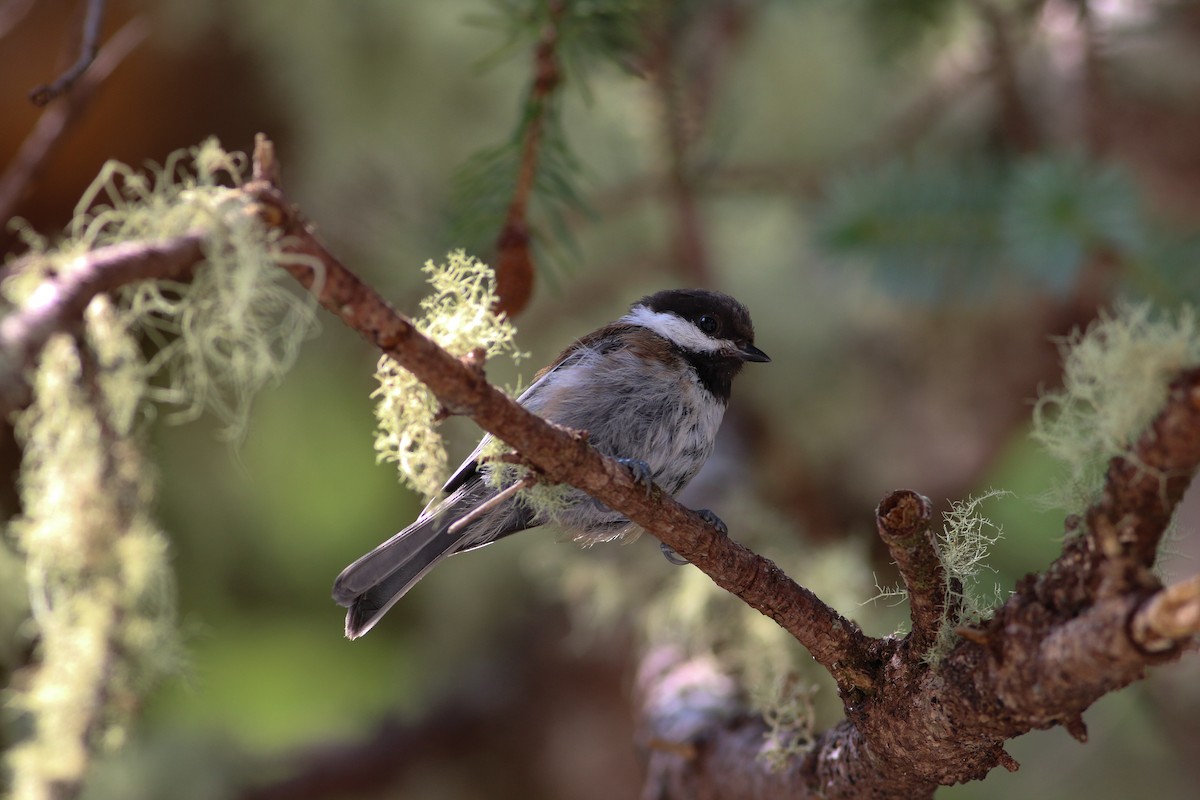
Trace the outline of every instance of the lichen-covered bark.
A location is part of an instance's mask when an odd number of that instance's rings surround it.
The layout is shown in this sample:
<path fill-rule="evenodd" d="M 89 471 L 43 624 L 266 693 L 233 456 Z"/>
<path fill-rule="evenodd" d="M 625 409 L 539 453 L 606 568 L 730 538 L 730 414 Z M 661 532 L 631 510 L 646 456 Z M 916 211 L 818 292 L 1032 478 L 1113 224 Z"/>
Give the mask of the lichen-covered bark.
<path fill-rule="evenodd" d="M 1172 513 L 1200 463 L 1200 370 L 1190 370 L 1177 378 L 1161 411 L 1128 455 L 1111 461 L 1102 495 L 1081 519 L 1068 520 L 1068 538 L 1062 555 L 1044 573 L 1026 576 L 992 619 L 976 628 L 935 669 L 923 664 L 913 636 L 897 643 L 865 691 L 843 692 L 847 720 L 819 735 L 811 748 L 781 772 L 764 776 L 762 727 L 743 720 L 732 726 L 717 719 L 698 736 L 697 757 L 686 760 L 655 753 L 664 797 L 745 798 L 769 797 L 914 798 L 930 796 L 936 786 L 980 779 L 998 765 L 1014 771 L 1019 765 L 1003 751 L 1004 742 L 1031 730 L 1063 725 L 1076 739 L 1087 740 L 1082 714 L 1094 701 L 1143 677 L 1148 667 L 1178 658 L 1200 620 L 1200 582 L 1189 581 L 1165 591 L 1149 569 Z M 883 521 L 911 500 L 910 493 L 897 493 L 880 504 Z M 905 525 L 891 525 L 880 525 L 886 538 Z M 1156 633 L 1148 619 L 1159 619 Z M 1168 628 L 1177 639 L 1163 639 Z"/>
<path fill-rule="evenodd" d="M 280 230 L 297 259 L 289 268 L 298 281 L 316 292 L 322 305 L 429 386 L 449 411 L 466 415 L 507 442 L 550 480 L 570 483 L 625 514 L 728 590 L 790 631 L 836 679 L 847 717 L 773 771 L 759 756 L 765 745 L 763 721 L 744 715 L 718 679 L 710 682 L 724 699 L 702 706 L 657 701 L 644 707 L 643 724 L 649 768 L 646 798 L 923 798 L 942 785 L 983 778 L 994 767 L 1018 768 L 1002 747 L 1007 740 L 1031 730 L 1061 724 L 1078 739 L 1087 738 L 1081 715 L 1097 699 L 1142 677 L 1148 667 L 1177 657 L 1200 628 L 1200 583 L 1192 581 L 1166 593 L 1150 569 L 1172 512 L 1200 462 L 1200 368 L 1179 376 L 1157 417 L 1128 455 L 1111 461 L 1101 497 L 1082 517 L 1069 519 L 1063 553 L 1044 573 L 1025 577 L 991 620 L 963 633 L 965 638 L 935 667 L 922 661 L 934 622 L 947 601 L 932 563 L 926 509 L 914 492 L 897 492 L 880 504 L 878 524 L 914 594 L 914 634 L 905 638 L 872 639 L 769 561 L 716 532 L 698 515 L 656 490 L 648 496 L 626 468 L 589 448 L 585 434 L 559 429 L 531 414 L 488 383 L 476 362 L 454 358 L 425 337 L 323 247 L 281 192 L 270 146 L 263 140 L 256 153 L 255 180 L 245 187 L 264 223 Z M 90 253 L 75 282 L 50 287 L 44 299 L 4 321 L 0 341 L 9 359 L 0 387 L 9 403 L 20 396 L 20 371 L 53 330 L 70 326 L 93 295 L 132 280 L 185 274 L 200 257 L 198 237 Z M 642 685 L 642 696 L 662 698 L 656 687 L 690 665 L 663 664 Z"/>

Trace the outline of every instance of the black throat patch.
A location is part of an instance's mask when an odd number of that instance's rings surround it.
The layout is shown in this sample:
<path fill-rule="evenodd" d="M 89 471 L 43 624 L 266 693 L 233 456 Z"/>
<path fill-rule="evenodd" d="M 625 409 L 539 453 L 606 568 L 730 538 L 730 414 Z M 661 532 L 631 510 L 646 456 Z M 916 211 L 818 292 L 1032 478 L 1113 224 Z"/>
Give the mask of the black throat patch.
<path fill-rule="evenodd" d="M 714 398 L 727 405 L 731 395 L 731 387 L 733 379 L 741 370 L 743 363 L 740 358 L 720 355 L 711 353 L 689 351 L 682 348 L 675 348 L 678 353 L 688 362 L 695 371 L 701 384 Z"/>

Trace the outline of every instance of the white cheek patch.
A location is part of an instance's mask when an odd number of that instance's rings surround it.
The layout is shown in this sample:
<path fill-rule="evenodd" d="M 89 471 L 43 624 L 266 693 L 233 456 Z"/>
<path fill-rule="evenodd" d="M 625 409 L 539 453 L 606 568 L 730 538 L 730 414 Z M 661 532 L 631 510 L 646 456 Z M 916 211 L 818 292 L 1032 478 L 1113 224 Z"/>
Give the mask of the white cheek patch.
<path fill-rule="evenodd" d="M 721 349 L 721 343 L 708 337 L 693 324 L 674 314 L 663 312 L 654 312 L 644 306 L 638 305 L 619 321 L 639 325 L 648 329 L 667 339 L 683 349 L 696 352 L 714 352 Z"/>

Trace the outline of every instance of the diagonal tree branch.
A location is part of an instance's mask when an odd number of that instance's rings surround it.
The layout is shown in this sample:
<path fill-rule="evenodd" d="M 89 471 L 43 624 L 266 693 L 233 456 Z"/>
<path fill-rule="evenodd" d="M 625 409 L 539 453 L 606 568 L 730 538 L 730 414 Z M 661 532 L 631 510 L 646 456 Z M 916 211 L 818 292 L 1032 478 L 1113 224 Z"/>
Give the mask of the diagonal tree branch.
<path fill-rule="evenodd" d="M 569 483 L 624 514 L 671 547 L 722 587 L 783 626 L 846 688 L 873 686 L 872 666 L 882 659 L 881 645 L 781 571 L 775 564 L 728 538 L 719 536 L 700 516 L 657 488 L 649 496 L 624 466 L 592 449 L 578 433 L 559 428 L 532 414 L 487 382 L 482 373 L 439 348 L 323 247 L 306 222 L 277 188 L 278 171 L 270 143 L 261 136 L 256 149 L 256 180 L 244 188 L 262 204 L 265 219 L 287 235 L 290 250 L 306 257 L 286 267 L 301 284 L 311 289 L 315 276 L 307 265 L 313 258 L 325 268 L 318 302 L 427 385 L 447 408 L 470 417 L 485 430 L 501 438 L 555 481 Z"/>
<path fill-rule="evenodd" d="M 499 300 L 496 311 L 512 317 L 520 313 L 528 304 L 533 292 L 535 278 L 528 210 L 535 189 L 540 152 L 543 148 L 546 128 L 551 123 L 552 105 L 563 78 L 557 50 L 559 42 L 559 27 L 567 8 L 564 0 L 552 0 L 546 5 L 547 18 L 534 52 L 534 77 L 525 106 L 521 132 L 520 156 L 514 189 L 502 227 L 495 242 L 497 261 L 495 272 Z"/>
<path fill-rule="evenodd" d="M 1173 383 L 1159 413 L 1127 455 L 1111 460 L 1102 495 L 1081 518 L 1067 523 L 1071 535 L 1060 558 L 1044 573 L 1024 578 L 1009 601 L 934 667 L 911 656 L 928 632 L 940 600 L 926 542 L 928 514 L 918 494 L 899 492 L 884 500 L 878 512 L 880 527 L 914 596 L 914 632 L 907 642 L 872 639 L 768 561 L 713 530 L 702 518 L 657 490 L 649 497 L 625 467 L 589 448 L 583 435 L 548 424 L 490 385 L 476 365 L 459 361 L 425 337 L 323 247 L 301 215 L 282 194 L 270 142 L 259 139 L 253 180 L 242 188 L 260 219 L 281 232 L 290 251 L 307 257 L 285 266 L 301 284 L 317 293 L 321 304 L 427 384 L 444 405 L 505 440 L 551 479 L 579 487 L 648 530 L 719 584 L 787 629 L 836 679 L 847 717 L 773 770 L 762 761 L 764 722 L 724 708 L 710 717 L 700 708 L 681 742 L 677 728 L 655 729 L 669 714 L 648 719 L 652 783 L 647 796 L 713 798 L 725 797 L 924 798 L 938 786 L 982 778 L 994 767 L 1018 768 L 1002 747 L 1010 737 L 1062 723 L 1077 738 L 1087 737 L 1081 715 L 1096 699 L 1141 678 L 1148 666 L 1178 658 L 1197 628 L 1197 584 L 1194 579 L 1164 592 L 1149 568 L 1172 513 L 1200 460 L 1200 368 L 1186 371 Z M 0 372 L 5 402 L 14 403 L 20 374 L 54 330 L 69 329 L 91 297 L 123 283 L 158 276 L 184 276 L 203 255 L 203 235 L 196 234 L 157 244 L 137 243 L 95 251 L 64 279 L 51 278 L 29 305 L 0 323 L 0 349 L 9 359 Z M 667 680 L 673 671 L 669 664 L 655 673 Z"/>
<path fill-rule="evenodd" d="M 324 307 L 427 384 L 446 408 L 470 417 L 484 429 L 502 438 L 552 480 L 571 484 L 621 512 L 674 549 L 718 584 L 787 629 L 833 676 L 845 693 L 871 689 L 890 645 L 864 635 L 858 627 L 782 572 L 774 563 L 715 531 L 704 519 L 656 487 L 649 496 L 626 467 L 592 449 L 581 432 L 566 430 L 546 422 L 488 383 L 479 367 L 454 357 L 426 337 L 326 249 L 279 189 L 279 171 L 270 142 L 260 136 L 255 155 L 254 179 L 241 188 L 264 223 L 284 234 L 285 250 L 305 257 L 283 265 L 306 288 L 315 292 Z M 24 308 L 0 322 L 0 350 L 7 358 L 0 366 L 0 411 L 9 412 L 27 397 L 22 373 L 54 331 L 73 327 L 92 297 L 125 284 L 156 277 L 183 277 L 202 259 L 206 233 L 199 232 L 160 243 L 138 242 L 103 248 L 81 256 L 83 264 L 47 282 Z M 321 264 L 319 272 L 308 265 Z"/>

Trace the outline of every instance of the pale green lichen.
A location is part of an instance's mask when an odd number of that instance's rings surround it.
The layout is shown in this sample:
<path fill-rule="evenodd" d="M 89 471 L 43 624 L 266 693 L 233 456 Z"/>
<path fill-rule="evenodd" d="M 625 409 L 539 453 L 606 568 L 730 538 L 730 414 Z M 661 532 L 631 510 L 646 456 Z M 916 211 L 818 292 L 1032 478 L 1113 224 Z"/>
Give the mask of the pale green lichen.
<path fill-rule="evenodd" d="M 998 585 L 990 592 L 979 591 L 980 573 L 988 568 L 985 562 L 991 549 L 1003 534 L 1002 529 L 981 513 L 980 508 L 984 501 L 1009 494 L 999 490 L 990 490 L 981 495 L 969 497 L 966 501 L 955 501 L 944 515 L 944 527 L 935 537 L 943 572 L 945 604 L 942 619 L 934 642 L 922 658 L 926 664 L 937 665 L 959 641 L 955 629 L 961 626 L 976 624 L 990 617 L 1001 597 Z"/>
<path fill-rule="evenodd" d="M 81 200 L 66 238 L 53 246 L 30 230 L 20 231 L 30 250 L 10 271 L 0 290 L 13 307 L 29 301 L 46 279 L 89 267 L 85 256 L 94 249 L 124 242 L 155 242 L 186 234 L 203 233 L 205 258 L 190 282 L 146 281 L 90 302 L 81 335 L 51 337 L 30 374 L 33 402 L 14 421 L 24 451 L 20 484 L 22 515 L 10 522 L 9 535 L 24 559 L 23 573 L 38 644 L 37 658 L 24 686 L 10 696 L 10 704 L 27 716 L 31 734 L 8 753 L 15 798 L 38 798 L 77 790 L 94 750 L 121 743 L 126 719 L 150 684 L 179 665 L 167 540 L 153 522 L 154 474 L 142 458 L 138 442 L 154 400 L 166 404 L 186 419 L 211 408 L 234 437 L 244 431 L 250 399 L 258 388 L 281 375 L 294 360 L 299 343 L 315 330 L 314 299 L 295 290 L 280 266 L 289 261 L 278 236 L 261 225 L 248 197 L 224 184 L 240 185 L 247 160 L 210 142 L 172 155 L 163 166 L 144 175 L 114 161 L 107 164 Z M 155 350 L 148 362 L 143 349 Z"/>
<path fill-rule="evenodd" d="M 1170 381 L 1183 369 L 1200 363 L 1200 335 L 1193 310 L 1185 305 L 1174 317 L 1156 314 L 1148 304 L 1119 306 L 1114 313 L 1105 313 L 1083 333 L 1077 333 L 1060 342 L 1064 358 L 1063 389 L 1043 394 L 1035 407 L 1033 436 L 1050 454 L 1066 464 L 1070 475 L 1062 486 L 1046 498 L 1048 503 L 1078 513 L 1094 499 L 1101 486 L 1102 475 L 1110 458 L 1127 453 L 1164 402 Z"/>
<path fill-rule="evenodd" d="M 712 657 L 726 673 L 736 677 L 751 708 L 763 715 L 769 727 L 761 756 L 768 765 L 778 766 L 805 746 L 816 719 L 818 698 L 831 700 L 826 711 L 833 714 L 833 694 L 813 687 L 829 687 L 829 677 L 796 640 L 775 622 L 718 586 L 698 569 L 671 567 L 660 557 L 656 543 L 596 549 L 583 559 L 572 547 L 539 547 L 529 554 L 530 575 L 550 594 L 565 601 L 572 614 L 574 635 L 585 637 L 617 628 L 633 631 L 641 646 L 673 646 L 689 658 Z M 721 515 L 737 522 L 739 540 L 774 560 L 777 565 L 838 609 L 849 610 L 869 589 L 869 581 L 861 566 L 866 556 L 862 542 L 849 539 L 809 550 L 799 538 L 779 537 L 778 532 L 788 529 L 788 522 L 766 507 L 744 487 L 727 487 Z"/>
<path fill-rule="evenodd" d="M 768 729 L 765 735 L 766 741 L 758 757 L 773 771 L 779 771 L 791 764 L 811 746 L 814 736 L 816 714 L 815 699 L 819 690 L 815 684 L 802 684 L 794 672 L 780 677 L 765 695 L 751 698 L 754 705 L 760 709 Z"/>
<path fill-rule="evenodd" d="M 26 685 L 9 699 L 12 705 L 30 717 L 33 734 L 10 751 L 14 798 L 44 797 L 48 786 L 81 783 L 93 749 L 121 743 L 126 719 L 145 687 L 175 667 L 177 661 L 172 584 L 165 538 L 151 520 L 152 476 L 131 436 L 130 409 L 99 401 L 88 388 L 80 355 L 71 337 L 57 335 L 46 346 L 34 378 L 34 403 L 16 418 L 16 431 L 24 449 L 20 485 L 23 515 L 10 523 L 10 534 L 23 552 L 32 616 L 39 633 L 37 666 Z M 125 329 L 113 325 L 112 308 L 89 308 L 87 340 L 93 342 L 97 376 L 121 369 L 112 359 L 133 346 Z M 104 397 L 103 385 L 98 378 L 95 394 Z M 117 397 L 130 395 L 128 386 Z"/>
<path fill-rule="evenodd" d="M 522 356 L 515 346 L 515 329 L 509 320 L 493 311 L 497 301 L 494 275 L 490 267 L 459 250 L 451 253 L 444 264 L 426 263 L 424 268 L 433 291 L 421 301 L 422 316 L 414 322 L 419 330 L 453 355 L 463 357 L 479 348 L 488 357 L 505 355 L 517 362 Z M 380 357 L 376 373 L 379 386 L 371 395 L 377 399 L 376 414 L 379 425 L 374 445 L 380 459 L 396 463 L 402 479 L 429 500 L 436 496 L 447 476 L 447 456 L 443 440 L 436 426 L 441 405 L 429 389 L 387 355 Z"/>
<path fill-rule="evenodd" d="M 100 247 L 130 241 L 154 242 L 196 232 L 206 233 L 205 264 L 195 270 L 192 282 L 146 281 L 124 288 L 118 306 L 121 323 L 156 346 L 155 355 L 145 366 L 146 397 L 173 410 L 174 421 L 192 420 L 208 409 L 224 423 L 226 434 L 235 440 L 244 434 L 250 403 L 258 389 L 281 378 L 295 361 L 300 344 L 316 331 L 315 298 L 297 291 L 281 264 L 302 262 L 316 271 L 318 284 L 323 276 L 319 263 L 284 251 L 278 232 L 264 228 L 253 211 L 251 198 L 235 189 L 245 178 L 246 156 L 224 151 L 214 138 L 197 147 L 171 154 L 163 165 L 145 174 L 119 162 L 109 161 L 81 197 L 67 238 L 52 248 L 27 230 L 23 235 L 36 257 L 22 260 L 27 266 L 3 282 L 4 297 L 19 306 L 51 272 L 61 274 L 79 268 L 86 253 Z"/>
<path fill-rule="evenodd" d="M 533 511 L 537 518 L 553 522 L 558 514 L 569 508 L 578 496 L 578 491 L 569 485 L 534 480 L 516 494 L 515 501 Z M 481 443 L 479 457 L 485 479 L 493 488 L 500 490 L 530 476 L 530 471 L 526 466 L 504 460 L 514 452 L 507 443 L 489 434 Z M 585 535 L 575 537 L 576 542 L 586 546 L 594 544 L 601 540 Z M 630 535 L 626 540 L 632 540 L 637 535 Z"/>

